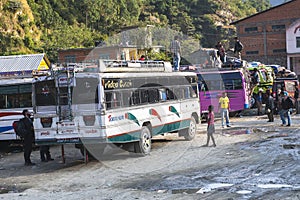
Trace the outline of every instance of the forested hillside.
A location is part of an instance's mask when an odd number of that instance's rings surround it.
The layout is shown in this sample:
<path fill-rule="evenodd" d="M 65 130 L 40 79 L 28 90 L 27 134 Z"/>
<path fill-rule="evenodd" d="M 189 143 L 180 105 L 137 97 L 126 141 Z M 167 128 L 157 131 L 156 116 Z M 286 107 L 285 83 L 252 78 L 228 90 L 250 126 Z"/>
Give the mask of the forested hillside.
<path fill-rule="evenodd" d="M 29 53 L 39 53 L 43 52 L 47 54 L 51 61 L 55 62 L 58 49 L 81 47 L 90 47 L 94 46 L 95 42 L 103 40 L 129 27 L 143 27 L 147 25 L 153 25 L 156 27 L 167 27 L 193 37 L 199 40 L 201 46 L 206 47 L 210 47 L 214 46 L 217 40 L 227 40 L 233 37 L 235 33 L 233 27 L 228 26 L 231 22 L 264 10 L 271 6 L 269 0 L 1 0 L 0 5 L 1 9 L 0 18 L 0 36 L 1 44 L 0 55 L 24 54 Z"/>

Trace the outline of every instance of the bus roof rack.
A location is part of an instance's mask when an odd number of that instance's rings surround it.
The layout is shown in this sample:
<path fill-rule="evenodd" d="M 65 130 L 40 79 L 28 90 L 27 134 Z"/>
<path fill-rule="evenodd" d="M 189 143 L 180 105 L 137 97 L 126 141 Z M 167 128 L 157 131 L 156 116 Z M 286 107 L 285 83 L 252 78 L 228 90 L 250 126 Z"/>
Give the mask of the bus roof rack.
<path fill-rule="evenodd" d="M 104 60 L 100 59 L 98 63 L 98 71 L 101 72 L 172 72 L 172 67 L 170 62 L 162 61 L 157 61 L 149 60 L 143 61 L 135 60 L 131 61 L 119 60 Z"/>

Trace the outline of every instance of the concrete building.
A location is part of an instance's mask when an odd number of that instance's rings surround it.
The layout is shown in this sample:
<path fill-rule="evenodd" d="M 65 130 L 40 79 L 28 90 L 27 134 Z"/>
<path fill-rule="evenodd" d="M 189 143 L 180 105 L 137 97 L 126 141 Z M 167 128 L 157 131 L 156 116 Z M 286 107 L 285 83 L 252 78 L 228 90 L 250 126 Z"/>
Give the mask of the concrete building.
<path fill-rule="evenodd" d="M 242 58 L 248 61 L 259 61 L 266 64 L 279 64 L 293 70 L 298 72 L 299 76 L 300 68 L 299 60 L 295 59 L 300 55 L 300 42 L 299 35 L 297 36 L 299 29 L 297 29 L 297 35 L 293 32 L 297 26 L 297 22 L 300 18 L 300 0 L 292 0 L 282 4 L 240 20 L 233 22 L 232 25 L 235 25 L 237 29 L 237 35 L 242 43 L 244 44 L 244 49 L 242 53 Z M 289 44 L 286 40 L 290 40 Z M 291 47 L 295 44 L 294 48 Z"/>
<path fill-rule="evenodd" d="M 287 52 L 287 66 L 298 75 L 298 78 L 300 78 L 300 19 L 299 19 L 293 23 L 288 27 L 286 32 Z"/>
<path fill-rule="evenodd" d="M 63 50 L 59 50 L 58 53 L 58 63 L 85 63 L 87 62 L 92 63 L 96 62 L 100 59 L 109 59 L 126 60 L 137 59 L 138 57 L 138 51 L 136 47 L 137 46 L 126 46 L 118 45 L 116 46 L 111 46 L 107 47 L 107 46 L 102 47 L 102 46 L 91 48 L 78 48 Z"/>

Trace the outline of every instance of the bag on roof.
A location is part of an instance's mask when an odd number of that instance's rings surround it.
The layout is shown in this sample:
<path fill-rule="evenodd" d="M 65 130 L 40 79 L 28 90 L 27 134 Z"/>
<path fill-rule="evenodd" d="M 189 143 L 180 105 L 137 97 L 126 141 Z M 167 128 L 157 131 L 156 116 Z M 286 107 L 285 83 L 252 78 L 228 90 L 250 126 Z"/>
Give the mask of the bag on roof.
<path fill-rule="evenodd" d="M 26 133 L 26 128 L 24 124 L 23 119 L 19 119 L 21 120 L 15 121 L 13 123 L 13 127 L 16 134 L 18 136 L 22 139 L 25 137 Z"/>

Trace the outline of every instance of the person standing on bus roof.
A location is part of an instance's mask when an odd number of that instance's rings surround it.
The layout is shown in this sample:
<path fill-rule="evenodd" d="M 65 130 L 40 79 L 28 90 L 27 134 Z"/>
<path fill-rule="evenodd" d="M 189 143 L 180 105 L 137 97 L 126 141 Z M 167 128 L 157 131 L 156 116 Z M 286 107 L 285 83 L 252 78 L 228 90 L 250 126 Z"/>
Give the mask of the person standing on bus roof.
<path fill-rule="evenodd" d="M 237 58 L 241 60 L 241 51 L 242 51 L 244 47 L 242 43 L 239 41 L 238 37 L 235 37 L 235 41 L 234 52 L 235 53 Z"/>
<path fill-rule="evenodd" d="M 34 133 L 33 122 L 31 118 L 31 113 L 26 109 L 24 109 L 22 113 L 24 116 L 24 118 L 22 120 L 25 127 L 26 131 L 24 135 L 24 140 L 23 144 L 24 152 L 25 166 L 31 166 L 36 164 L 34 163 L 32 163 L 30 158 L 32 150 L 32 145 L 34 141 Z"/>
<path fill-rule="evenodd" d="M 222 95 L 222 97 L 220 97 L 219 102 L 219 108 L 221 116 L 222 126 L 223 129 L 224 127 L 224 117 L 226 121 L 226 125 L 227 127 L 231 127 L 230 124 L 229 120 L 229 116 L 230 104 L 229 99 L 226 92 L 223 92 Z"/>
<path fill-rule="evenodd" d="M 179 71 L 180 66 L 181 54 L 181 46 L 179 41 L 179 37 L 175 36 L 173 41 L 172 39 L 170 46 L 170 50 L 172 53 L 173 59 L 173 63 L 174 71 Z"/>
<path fill-rule="evenodd" d="M 214 114 L 213 109 L 214 109 L 213 105 L 209 105 L 208 110 L 209 111 L 207 121 L 207 141 L 206 145 L 202 145 L 205 147 L 206 147 L 210 144 L 209 143 L 211 137 L 213 144 L 213 145 L 211 146 L 216 147 L 215 141 L 213 135 L 215 133 L 214 118 Z"/>
<path fill-rule="evenodd" d="M 215 46 L 218 51 L 217 50 L 217 55 L 218 55 L 222 63 L 226 62 L 225 61 L 225 49 L 222 43 L 219 41 L 216 46 Z"/>

